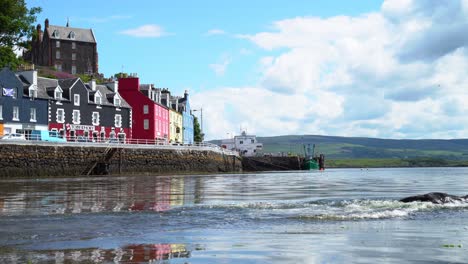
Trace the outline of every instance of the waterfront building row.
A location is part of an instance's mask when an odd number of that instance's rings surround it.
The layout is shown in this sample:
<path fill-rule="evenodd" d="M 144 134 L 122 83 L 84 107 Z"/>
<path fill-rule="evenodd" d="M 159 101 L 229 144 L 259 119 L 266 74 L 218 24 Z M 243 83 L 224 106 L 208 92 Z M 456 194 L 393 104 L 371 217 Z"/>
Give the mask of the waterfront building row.
<path fill-rule="evenodd" d="M 0 70 L 0 135 L 12 133 L 18 133 L 25 134 L 27 138 L 33 130 L 44 130 L 57 131 L 61 136 L 73 139 L 80 138 L 89 141 L 100 141 L 110 138 L 160 140 L 166 142 L 193 144 L 193 118 L 190 107 L 188 92 L 184 92 L 184 97 L 172 96 L 168 89 L 155 88 L 154 85 L 140 85 L 138 77 L 121 78 L 105 84 L 98 84 L 93 80 L 87 83 L 83 82 L 80 78 L 54 79 L 39 77 L 37 71 L 33 70 L 14 73 L 7 68 Z"/>

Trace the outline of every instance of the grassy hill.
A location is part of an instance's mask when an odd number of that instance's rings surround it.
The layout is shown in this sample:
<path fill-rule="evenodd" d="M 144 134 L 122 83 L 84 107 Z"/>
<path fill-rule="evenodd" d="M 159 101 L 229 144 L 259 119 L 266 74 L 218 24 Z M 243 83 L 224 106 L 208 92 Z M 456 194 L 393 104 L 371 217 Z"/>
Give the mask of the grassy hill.
<path fill-rule="evenodd" d="M 374 138 L 352 137 L 318 136 L 312 135 L 293 136 L 259 137 L 258 141 L 264 144 L 264 152 L 289 152 L 297 154 L 303 154 L 303 144 L 316 144 L 316 152 L 325 154 L 330 159 L 357 159 L 374 158 L 389 159 L 396 158 L 401 159 L 424 158 L 438 158 L 450 160 L 461 160 L 468 159 L 468 139 L 439 140 L 437 139 L 408 140 L 382 139 Z"/>

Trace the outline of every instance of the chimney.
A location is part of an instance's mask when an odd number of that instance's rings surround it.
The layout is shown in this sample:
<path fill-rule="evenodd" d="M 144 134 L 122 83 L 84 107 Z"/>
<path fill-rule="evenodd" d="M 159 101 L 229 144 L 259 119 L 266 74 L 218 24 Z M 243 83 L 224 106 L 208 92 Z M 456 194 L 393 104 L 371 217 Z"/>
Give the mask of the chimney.
<path fill-rule="evenodd" d="M 159 88 L 155 90 L 156 96 L 156 102 L 160 104 L 161 104 L 161 88 L 160 90 Z"/>
<path fill-rule="evenodd" d="M 45 28 L 47 29 L 49 26 L 49 21 L 47 17 L 45 20 Z"/>
<path fill-rule="evenodd" d="M 39 23 L 36 28 L 37 30 L 37 38 L 36 40 L 39 44 L 42 41 L 43 37 L 43 33 L 41 27 L 41 26 Z"/>
<path fill-rule="evenodd" d="M 29 70 L 31 71 L 27 71 L 19 72 L 19 74 L 23 76 L 29 83 L 37 86 L 37 76 L 38 78 L 37 71 L 35 70 Z"/>
<path fill-rule="evenodd" d="M 89 85 L 92 91 L 96 91 L 96 81 L 93 79 L 89 81 Z"/>
<path fill-rule="evenodd" d="M 170 108 L 171 108 L 170 95 L 170 94 L 168 91 L 166 94 L 165 92 L 166 100 L 166 106 Z"/>
<path fill-rule="evenodd" d="M 107 85 L 109 88 L 110 89 L 115 93 L 118 93 L 118 81 L 114 80 L 114 81 L 107 84 Z"/>
<path fill-rule="evenodd" d="M 184 99 L 187 100 L 188 98 L 188 90 L 185 90 L 184 95 Z"/>

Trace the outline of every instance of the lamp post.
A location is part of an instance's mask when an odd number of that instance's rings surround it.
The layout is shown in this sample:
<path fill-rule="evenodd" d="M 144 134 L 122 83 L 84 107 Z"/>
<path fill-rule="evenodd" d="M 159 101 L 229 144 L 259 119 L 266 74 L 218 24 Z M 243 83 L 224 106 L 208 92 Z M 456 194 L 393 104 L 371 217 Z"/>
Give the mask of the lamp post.
<path fill-rule="evenodd" d="M 197 112 L 195 111 L 200 111 L 200 115 L 201 129 L 201 134 L 204 141 L 203 125 L 203 110 L 201 106 L 200 109 L 192 109 L 192 111 Z"/>

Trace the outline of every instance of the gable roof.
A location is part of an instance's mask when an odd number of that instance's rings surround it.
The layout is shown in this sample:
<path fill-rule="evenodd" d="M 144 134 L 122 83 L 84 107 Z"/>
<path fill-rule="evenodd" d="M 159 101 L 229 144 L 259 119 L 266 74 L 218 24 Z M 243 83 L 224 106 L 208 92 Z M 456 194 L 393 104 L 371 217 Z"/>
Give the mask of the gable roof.
<path fill-rule="evenodd" d="M 100 105 L 114 106 L 114 96 L 117 94 L 114 92 L 108 87 L 106 85 L 96 84 L 96 91 L 92 90 L 89 84 L 85 84 L 85 85 L 89 92 L 89 103 L 93 104 L 94 102 L 94 95 L 98 92 L 101 94 L 102 98 L 102 104 Z M 125 108 L 131 108 L 131 106 L 124 100 L 122 96 L 119 95 L 120 100 L 121 98 L 121 103 L 120 107 Z"/>
<path fill-rule="evenodd" d="M 49 38 L 59 40 L 70 40 L 79 41 L 83 42 L 96 43 L 96 41 L 92 29 L 75 28 L 69 27 L 57 26 L 53 25 L 49 25 L 47 29 L 48 34 Z M 70 33 L 72 32 L 76 33 L 75 34 L 75 38 L 73 39 L 70 38 Z M 58 31 L 58 37 L 54 37 L 53 35 L 54 31 Z"/>

